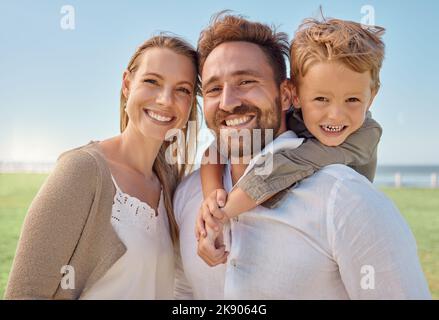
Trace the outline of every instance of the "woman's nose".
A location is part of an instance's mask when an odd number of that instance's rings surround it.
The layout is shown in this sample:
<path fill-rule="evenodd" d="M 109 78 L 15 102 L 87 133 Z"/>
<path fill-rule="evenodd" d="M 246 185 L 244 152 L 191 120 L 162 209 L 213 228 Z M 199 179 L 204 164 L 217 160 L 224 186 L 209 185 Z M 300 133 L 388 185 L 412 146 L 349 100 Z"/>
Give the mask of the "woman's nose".
<path fill-rule="evenodd" d="M 158 92 L 157 96 L 156 101 L 159 105 L 166 106 L 171 106 L 172 104 L 173 97 L 172 94 L 172 90 L 173 89 L 164 87 Z"/>

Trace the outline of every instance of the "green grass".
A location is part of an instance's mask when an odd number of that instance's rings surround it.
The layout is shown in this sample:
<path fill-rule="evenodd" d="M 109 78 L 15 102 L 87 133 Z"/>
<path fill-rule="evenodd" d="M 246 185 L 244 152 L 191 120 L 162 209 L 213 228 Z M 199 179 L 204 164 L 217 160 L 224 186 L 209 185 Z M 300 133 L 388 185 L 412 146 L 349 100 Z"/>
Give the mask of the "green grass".
<path fill-rule="evenodd" d="M 0 174 L 0 265 L 0 299 L 4 296 L 4 291 L 15 252 L 16 247 L 19 237 L 22 223 L 30 203 L 47 176 L 44 174 Z"/>
<path fill-rule="evenodd" d="M 396 204 L 408 222 L 416 238 L 422 266 L 428 281 L 434 299 L 439 299 L 439 189 L 395 189 L 387 188 L 383 190 Z M 22 223 L 28 207 L 47 175 L 43 174 L 0 174 L 0 291 L 0 299 L 2 298 L 18 240 Z"/>
<path fill-rule="evenodd" d="M 417 241 L 418 251 L 423 269 L 429 284 L 430 290 L 434 299 L 439 299 L 439 189 L 398 189 L 388 188 L 383 190 L 387 196 L 393 200 L 409 224 L 411 229 L 414 234 Z"/>

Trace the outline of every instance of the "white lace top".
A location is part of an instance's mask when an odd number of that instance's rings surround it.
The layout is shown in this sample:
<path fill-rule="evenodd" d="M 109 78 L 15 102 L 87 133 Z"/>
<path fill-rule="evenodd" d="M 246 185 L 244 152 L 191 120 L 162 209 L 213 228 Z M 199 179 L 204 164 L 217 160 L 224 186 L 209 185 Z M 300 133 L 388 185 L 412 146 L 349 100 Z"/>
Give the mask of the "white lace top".
<path fill-rule="evenodd" d="M 173 299 L 174 281 L 174 255 L 172 241 L 170 236 L 169 225 L 163 199 L 163 192 L 161 192 L 157 214 L 148 204 L 123 192 L 113 178 L 116 189 L 112 211 L 111 222 L 118 236 L 127 248 L 126 253 L 88 290 L 84 292 L 80 299 Z"/>

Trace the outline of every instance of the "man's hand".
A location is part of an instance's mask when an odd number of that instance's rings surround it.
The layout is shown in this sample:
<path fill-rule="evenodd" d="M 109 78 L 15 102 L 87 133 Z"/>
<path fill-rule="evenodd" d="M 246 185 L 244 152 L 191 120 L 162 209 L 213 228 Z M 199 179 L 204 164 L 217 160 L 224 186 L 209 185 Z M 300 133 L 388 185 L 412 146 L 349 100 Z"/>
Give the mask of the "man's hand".
<path fill-rule="evenodd" d="M 207 226 L 207 237 L 201 238 L 198 242 L 198 248 L 197 253 L 208 265 L 212 267 L 222 263 L 226 263 L 229 252 L 225 252 L 225 247 L 223 243 L 223 238 L 222 224 L 218 231 L 211 230 L 209 226 Z"/>

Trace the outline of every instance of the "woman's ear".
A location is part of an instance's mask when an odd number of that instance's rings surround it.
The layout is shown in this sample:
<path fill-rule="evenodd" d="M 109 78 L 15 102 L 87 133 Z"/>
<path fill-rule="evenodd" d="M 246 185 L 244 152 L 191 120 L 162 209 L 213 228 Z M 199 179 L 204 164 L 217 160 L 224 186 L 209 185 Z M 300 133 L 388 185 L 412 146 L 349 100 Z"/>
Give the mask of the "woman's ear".
<path fill-rule="evenodd" d="M 122 92 L 126 100 L 128 100 L 129 93 L 130 89 L 131 81 L 131 72 L 127 70 L 125 70 L 123 74 L 122 87 Z"/>
<path fill-rule="evenodd" d="M 290 109 L 292 102 L 292 94 L 289 82 L 289 80 L 287 79 L 282 82 L 280 87 L 281 103 L 282 111 L 287 111 Z"/>

